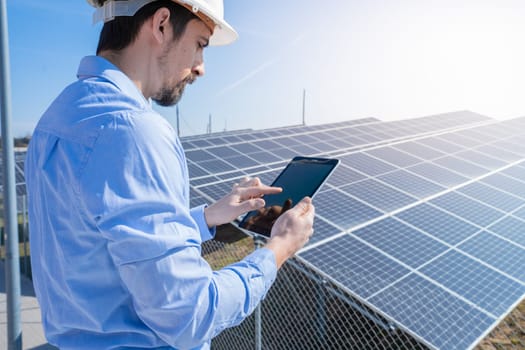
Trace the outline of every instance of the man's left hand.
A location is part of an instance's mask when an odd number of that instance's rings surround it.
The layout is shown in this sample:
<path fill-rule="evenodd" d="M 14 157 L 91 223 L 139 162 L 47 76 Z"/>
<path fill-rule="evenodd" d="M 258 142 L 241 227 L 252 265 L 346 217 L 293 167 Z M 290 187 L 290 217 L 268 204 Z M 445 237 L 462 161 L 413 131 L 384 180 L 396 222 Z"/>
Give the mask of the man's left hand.
<path fill-rule="evenodd" d="M 204 209 L 205 218 L 209 227 L 211 227 L 227 223 L 233 220 L 239 216 L 249 211 L 259 209 L 265 206 L 265 201 L 261 197 L 266 194 L 273 194 L 282 192 L 282 188 L 278 187 L 273 187 L 262 184 L 259 178 L 250 178 L 246 177 L 234 185 L 231 192 L 227 195 Z"/>

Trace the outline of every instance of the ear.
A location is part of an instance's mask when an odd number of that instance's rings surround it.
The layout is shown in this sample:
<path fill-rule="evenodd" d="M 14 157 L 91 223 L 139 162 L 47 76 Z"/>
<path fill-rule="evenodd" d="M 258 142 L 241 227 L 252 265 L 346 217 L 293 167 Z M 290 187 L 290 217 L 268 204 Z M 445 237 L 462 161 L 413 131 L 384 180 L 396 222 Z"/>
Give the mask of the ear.
<path fill-rule="evenodd" d="M 151 27 L 153 36 L 157 42 L 161 44 L 167 40 L 167 32 L 168 34 L 167 28 L 171 26 L 170 21 L 170 10 L 164 7 L 161 7 L 156 11 L 152 17 L 151 23 Z"/>

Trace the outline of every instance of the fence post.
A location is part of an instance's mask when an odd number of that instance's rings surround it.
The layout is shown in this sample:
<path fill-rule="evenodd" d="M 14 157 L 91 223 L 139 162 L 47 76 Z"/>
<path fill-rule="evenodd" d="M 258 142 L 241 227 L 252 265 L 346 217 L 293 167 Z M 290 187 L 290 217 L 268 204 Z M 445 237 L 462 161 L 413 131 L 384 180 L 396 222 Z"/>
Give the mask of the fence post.
<path fill-rule="evenodd" d="M 326 327 L 327 329 L 326 322 L 326 295 L 325 297 L 326 289 L 326 280 L 322 279 L 318 281 L 317 286 L 317 327 L 318 337 L 320 340 L 323 347 L 326 346 Z"/>
<path fill-rule="evenodd" d="M 262 350 L 262 303 L 263 302 L 259 303 L 255 310 L 254 315 L 255 313 L 255 350 Z M 259 249 L 263 247 L 264 243 L 263 239 L 257 236 L 254 239 L 255 249 Z"/>
<path fill-rule="evenodd" d="M 20 309 L 20 274 L 19 247 L 17 213 L 16 209 L 15 170 L 13 139 L 11 132 L 11 106 L 10 83 L 9 51 L 8 38 L 7 11 L 6 0 L 0 0 L 0 107 L 1 121 L 3 172 L 4 227 L 7 234 L 6 251 L 6 275 L 7 313 L 7 337 L 8 350 L 22 350 L 22 335 Z"/>

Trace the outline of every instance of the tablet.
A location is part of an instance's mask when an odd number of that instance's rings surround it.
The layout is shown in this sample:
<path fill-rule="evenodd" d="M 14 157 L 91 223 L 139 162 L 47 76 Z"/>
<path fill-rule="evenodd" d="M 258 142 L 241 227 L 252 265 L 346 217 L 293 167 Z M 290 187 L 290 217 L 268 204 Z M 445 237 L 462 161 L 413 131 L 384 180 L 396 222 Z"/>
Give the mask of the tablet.
<path fill-rule="evenodd" d="M 279 175 L 272 184 L 272 186 L 280 187 L 284 190 L 280 193 L 263 196 L 265 203 L 265 207 L 258 210 L 251 211 L 244 216 L 239 225 L 243 229 L 268 237 L 270 237 L 271 229 L 276 219 L 287 210 L 292 207 L 306 196 L 313 197 L 335 169 L 340 161 L 336 159 L 305 157 L 295 157 L 291 161 Z"/>

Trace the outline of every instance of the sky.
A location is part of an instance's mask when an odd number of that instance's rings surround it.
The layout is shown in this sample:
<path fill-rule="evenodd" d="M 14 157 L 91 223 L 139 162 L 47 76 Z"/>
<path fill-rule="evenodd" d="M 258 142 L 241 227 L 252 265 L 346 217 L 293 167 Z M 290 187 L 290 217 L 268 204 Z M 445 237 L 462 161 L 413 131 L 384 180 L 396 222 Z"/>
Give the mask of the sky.
<path fill-rule="evenodd" d="M 212 121 L 212 131 L 274 128 L 302 123 L 304 90 L 306 123 L 311 125 L 370 117 L 386 120 L 405 119 L 461 110 L 469 110 L 497 119 L 525 116 L 525 0 L 350 0 L 317 1 L 305 0 L 225 0 L 225 19 L 239 32 L 239 40 L 228 46 L 206 48 L 205 54 L 206 75 L 188 87 L 179 105 L 181 119 L 180 132 L 182 136 L 205 133 L 210 114 Z M 94 54 L 101 25 L 92 25 L 91 18 L 93 10 L 85 0 L 7 0 L 10 51 L 13 134 L 18 137 L 30 135 L 40 116 L 64 87 L 75 80 L 79 61 L 84 56 Z M 155 107 L 167 120 L 176 125 L 176 108 Z"/>

